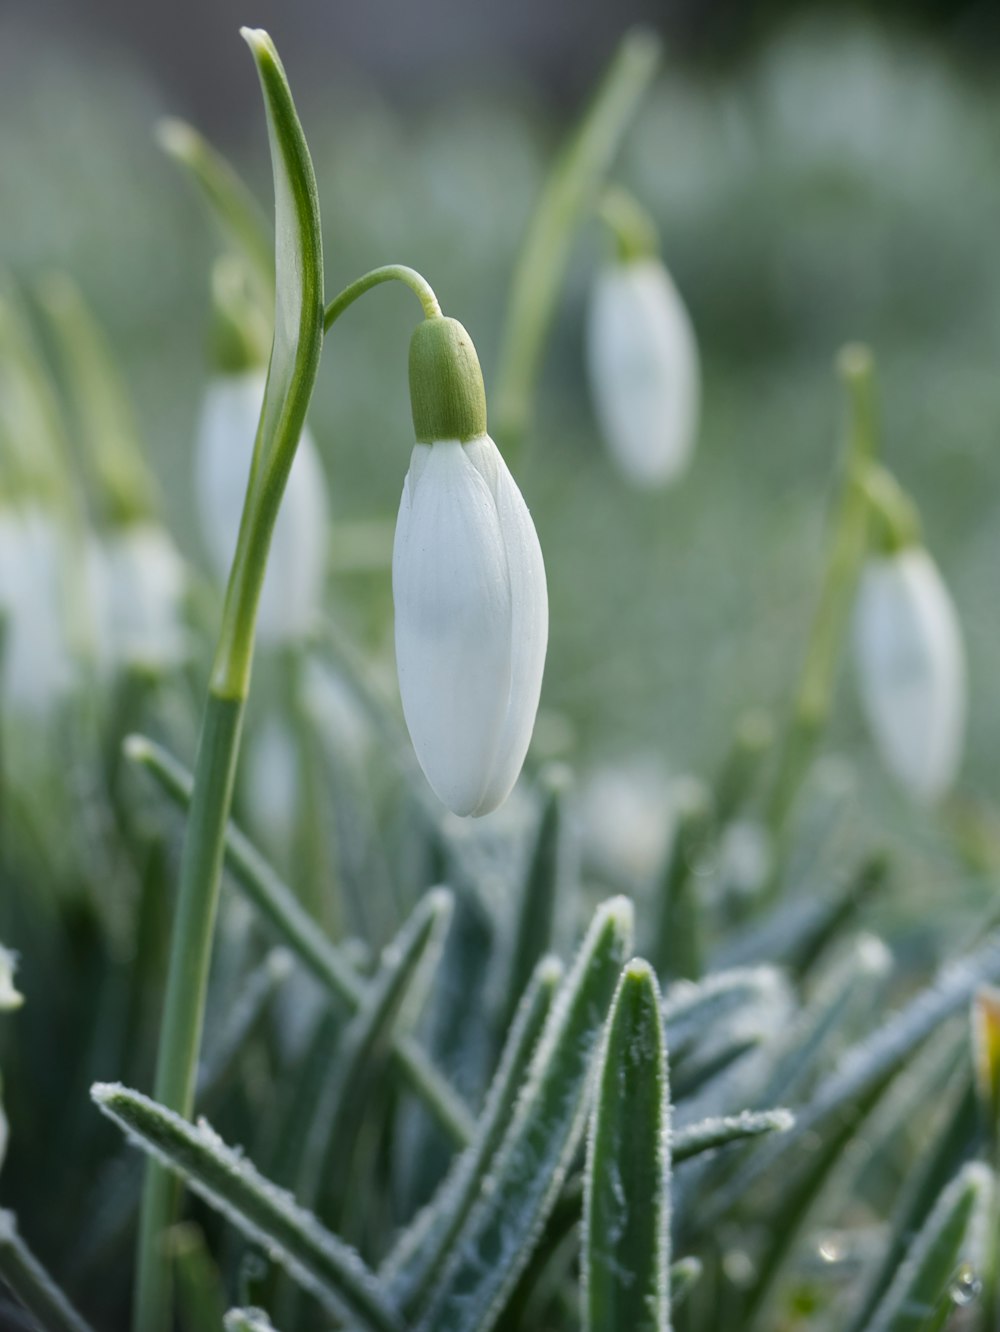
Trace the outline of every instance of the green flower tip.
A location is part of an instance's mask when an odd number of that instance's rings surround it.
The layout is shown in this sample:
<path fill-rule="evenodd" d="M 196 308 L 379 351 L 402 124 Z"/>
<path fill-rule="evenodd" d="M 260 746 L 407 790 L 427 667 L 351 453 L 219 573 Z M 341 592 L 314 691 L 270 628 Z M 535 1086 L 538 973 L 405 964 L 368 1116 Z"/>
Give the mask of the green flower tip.
<path fill-rule="evenodd" d="M 547 954 L 538 962 L 537 973 L 541 984 L 553 988 L 559 984 L 565 972 L 564 964 L 555 954 Z"/>
<path fill-rule="evenodd" d="M 866 344 L 858 343 L 849 343 L 840 350 L 837 357 L 837 368 L 840 375 L 847 382 L 865 379 L 872 375 L 874 368 L 874 359 L 872 351 Z"/>
<path fill-rule="evenodd" d="M 196 155 L 200 139 L 197 132 L 186 122 L 176 117 L 162 117 L 154 127 L 155 140 L 167 155 L 181 162 L 190 162 Z"/>
<path fill-rule="evenodd" d="M 454 440 L 465 442 L 487 434 L 487 415 L 484 382 L 476 350 L 467 331 L 457 320 L 443 317 L 432 317 L 418 325 L 411 340 L 409 355 L 409 376 L 412 412 L 415 435 L 418 442 L 429 444 L 439 441 Z"/>
<path fill-rule="evenodd" d="M 635 958 L 626 964 L 622 974 L 622 984 L 648 986 L 655 990 L 657 986 L 655 972 L 649 963 L 641 958 Z"/>
<path fill-rule="evenodd" d="M 276 47 L 269 33 L 264 29 L 245 26 L 240 28 L 240 34 L 251 50 L 256 61 L 260 64 L 267 62 L 278 64 L 279 59 Z"/>
<path fill-rule="evenodd" d="M 141 764 L 147 763 L 152 753 L 152 746 L 147 737 L 137 733 L 132 733 L 125 737 L 122 743 L 122 752 L 125 758 L 132 763 Z"/>

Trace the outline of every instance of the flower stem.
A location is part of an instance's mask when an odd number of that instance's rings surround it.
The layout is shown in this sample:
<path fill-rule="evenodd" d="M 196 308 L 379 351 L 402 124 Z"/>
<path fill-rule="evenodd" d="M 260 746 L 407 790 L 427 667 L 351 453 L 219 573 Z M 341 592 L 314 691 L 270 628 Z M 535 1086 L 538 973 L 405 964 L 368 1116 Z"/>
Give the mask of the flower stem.
<path fill-rule="evenodd" d="M 783 742 L 767 808 L 767 821 L 776 839 L 780 839 L 831 709 L 836 672 L 858 576 L 868 545 L 870 506 L 866 480 L 874 461 L 876 446 L 873 361 L 869 349 L 853 344 L 841 350 L 837 367 L 848 392 L 850 420 L 843 483 L 823 583 L 807 646 L 805 660 Z"/>
<path fill-rule="evenodd" d="M 410 288 L 420 301 L 426 319 L 441 317 L 441 309 L 436 296 L 429 283 L 415 270 L 403 265 L 386 265 L 370 271 L 349 285 L 327 305 L 324 315 L 324 332 L 328 331 L 341 314 L 361 296 L 374 287 L 389 281 L 400 281 Z"/>
<path fill-rule="evenodd" d="M 531 416 L 535 386 L 546 341 L 577 228 L 593 207 L 594 199 L 659 62 L 660 42 L 650 31 L 638 29 L 627 32 L 580 125 L 551 172 L 528 228 L 514 275 L 503 334 L 495 395 L 497 419 L 496 434 L 506 455 L 518 448 Z"/>

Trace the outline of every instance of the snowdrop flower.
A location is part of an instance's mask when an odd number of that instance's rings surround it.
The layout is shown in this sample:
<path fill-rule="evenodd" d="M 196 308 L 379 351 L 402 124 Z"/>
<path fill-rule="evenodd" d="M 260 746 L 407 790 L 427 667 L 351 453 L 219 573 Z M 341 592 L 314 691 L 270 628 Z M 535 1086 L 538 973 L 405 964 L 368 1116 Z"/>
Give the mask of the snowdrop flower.
<path fill-rule="evenodd" d="M 96 629 L 98 667 L 106 674 L 124 668 L 164 671 L 177 666 L 186 658 L 188 644 L 182 615 L 187 582 L 183 560 L 166 531 L 154 522 L 140 521 L 118 528 L 102 540 L 93 539 L 88 549 L 88 572 Z"/>
<path fill-rule="evenodd" d="M 276 522 L 258 611 L 257 632 L 258 640 L 275 646 L 295 641 L 309 633 L 319 613 L 326 570 L 328 539 L 328 505 L 324 474 L 315 443 L 306 428 L 300 440 Z M 210 558 L 220 580 L 227 579 L 235 550 L 266 379 L 265 370 L 254 368 L 215 377 L 208 386 L 197 425 L 195 451 L 196 487 L 202 528 Z"/>
<path fill-rule="evenodd" d="M 486 406 L 481 370 L 470 338 L 459 322 L 438 317 L 426 320 L 415 331 L 410 352 L 410 382 L 416 442 L 403 490 L 393 550 L 396 657 L 403 711 L 419 763 L 436 794 L 457 815 L 482 815 L 498 807 L 511 791 L 525 759 L 538 705 L 547 644 L 548 612 L 544 565 L 534 525 L 519 490 L 486 429 Z"/>
<path fill-rule="evenodd" d="M 17 955 L 10 950 L 0 945 L 0 1014 L 15 1011 L 22 1006 L 25 997 L 15 988 L 14 979 L 17 964 Z"/>
<path fill-rule="evenodd" d="M 36 504 L 0 510 L 0 615 L 3 625 L 0 673 L 5 697 L 12 711 L 40 719 L 51 715 L 73 684 L 74 672 L 63 593 L 65 582 L 65 539 L 54 516 Z"/>
<path fill-rule="evenodd" d="M 962 754 L 966 707 L 965 660 L 960 628 L 950 596 L 933 561 L 923 547 L 912 544 L 870 560 L 863 572 L 855 610 L 855 651 L 862 703 L 884 764 L 919 801 L 932 804 L 945 794 L 955 778 Z"/>
<path fill-rule="evenodd" d="M 694 332 L 685 306 L 660 258 L 648 254 L 617 259 L 607 264 L 596 278 L 588 314 L 586 346 L 590 384 L 600 427 L 613 459 L 629 482 L 644 488 L 662 487 L 678 479 L 688 466 L 696 440 L 700 391 L 699 357 Z"/>

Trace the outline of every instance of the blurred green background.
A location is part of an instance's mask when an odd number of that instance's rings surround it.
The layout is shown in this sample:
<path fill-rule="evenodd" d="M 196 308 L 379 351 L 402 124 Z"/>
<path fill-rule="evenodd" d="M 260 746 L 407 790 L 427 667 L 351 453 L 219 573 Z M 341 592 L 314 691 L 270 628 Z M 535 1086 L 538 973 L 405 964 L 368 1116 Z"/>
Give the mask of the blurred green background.
<path fill-rule="evenodd" d="M 190 440 L 205 373 L 209 264 L 217 246 L 200 201 L 153 142 L 153 125 L 166 112 L 190 118 L 225 148 L 269 201 L 266 142 L 253 67 L 235 31 L 240 21 L 268 25 L 285 60 L 317 165 L 326 231 L 329 293 L 373 265 L 397 260 L 421 269 L 476 339 L 490 386 L 512 262 L 548 165 L 629 18 L 651 20 L 668 37 L 668 62 L 629 139 L 616 175 L 650 206 L 662 230 L 665 257 L 692 312 L 706 367 L 703 427 L 694 469 L 677 489 L 658 496 L 628 491 L 606 459 L 596 434 L 583 372 L 582 321 L 590 278 L 604 251 L 595 227 L 581 234 L 544 369 L 537 417 L 519 479 L 536 520 L 550 575 L 551 642 L 537 745 L 580 766 L 637 753 L 660 755 L 673 771 L 709 771 L 720 761 L 738 714 L 749 705 L 784 706 L 795 678 L 822 563 L 824 523 L 843 410 L 832 359 L 845 339 L 869 340 L 878 356 L 886 460 L 920 503 L 928 543 L 953 590 L 968 641 L 972 709 L 962 790 L 991 826 L 1000 720 L 1000 440 L 1000 170 L 1000 95 L 995 91 L 996 5 L 804 10 L 794 5 L 571 5 L 455 6 L 186 3 L 162 12 L 113 0 L 46 2 L 0 10 L 0 261 L 26 290 L 50 267 L 73 272 L 117 347 L 183 549 L 202 559 L 192 511 Z M 329 340 L 311 419 L 326 465 L 337 520 L 382 519 L 385 555 L 411 443 L 404 360 L 415 309 L 407 292 L 382 290 L 352 311 Z M 891 829 L 908 899 L 970 908 L 983 899 L 983 880 L 959 867 L 939 823 L 910 809 L 876 768 L 845 671 L 831 741 L 860 765 L 844 809 L 851 839 Z M 390 652 L 389 567 L 376 559 L 372 568 L 337 574 L 335 614 L 375 652 Z"/>

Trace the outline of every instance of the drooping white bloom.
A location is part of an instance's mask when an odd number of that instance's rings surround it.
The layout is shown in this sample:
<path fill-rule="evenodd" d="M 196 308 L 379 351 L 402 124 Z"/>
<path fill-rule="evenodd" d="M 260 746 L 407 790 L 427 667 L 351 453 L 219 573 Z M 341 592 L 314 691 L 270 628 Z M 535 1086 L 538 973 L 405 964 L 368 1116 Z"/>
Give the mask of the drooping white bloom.
<path fill-rule="evenodd" d="M 38 505 L 0 510 L 0 616 L 3 622 L 0 673 L 3 696 L 13 712 L 41 718 L 50 714 L 72 686 L 74 675 L 64 598 L 66 565 L 65 537 L 54 517 Z"/>
<path fill-rule="evenodd" d="M 930 804 L 944 795 L 952 784 L 961 760 L 966 712 L 966 681 L 964 651 L 959 623 L 948 592 L 933 561 L 922 547 L 912 546 L 869 562 L 862 574 L 855 613 L 855 647 L 861 699 L 877 745 L 886 766 L 917 799 Z"/>
<path fill-rule="evenodd" d="M 182 663 L 189 651 L 182 612 L 188 579 L 182 558 L 165 529 L 152 522 L 136 522 L 116 530 L 103 539 L 93 539 L 88 549 L 88 572 L 94 617 L 97 663 L 105 674 L 124 667 L 164 672 Z"/>
<path fill-rule="evenodd" d="M 315 443 L 306 428 L 300 439 L 275 526 L 258 612 L 257 631 L 259 640 L 274 645 L 292 642 L 309 633 L 320 611 L 328 551 L 328 503 L 324 474 Z M 221 582 L 227 578 L 235 549 L 266 378 L 263 370 L 251 370 L 217 377 L 208 385 L 196 432 L 195 461 L 197 495 L 201 524 L 209 555 Z"/>
<path fill-rule="evenodd" d="M 678 479 L 689 463 L 696 442 L 700 393 L 700 373 L 697 343 L 687 310 L 665 266 L 654 256 L 611 262 L 599 272 L 592 294 L 587 323 L 587 357 L 590 382 L 599 424 L 612 456 L 627 479 L 639 487 L 664 486 Z"/>
<path fill-rule="evenodd" d="M 534 525 L 519 490 L 492 440 L 484 434 L 464 444 L 451 439 L 415 446 L 403 491 L 393 550 L 396 656 L 403 710 L 420 766 L 440 800 L 458 815 L 482 815 L 498 807 L 513 787 L 526 755 L 538 705 L 547 644 L 548 612 L 544 565 Z"/>

